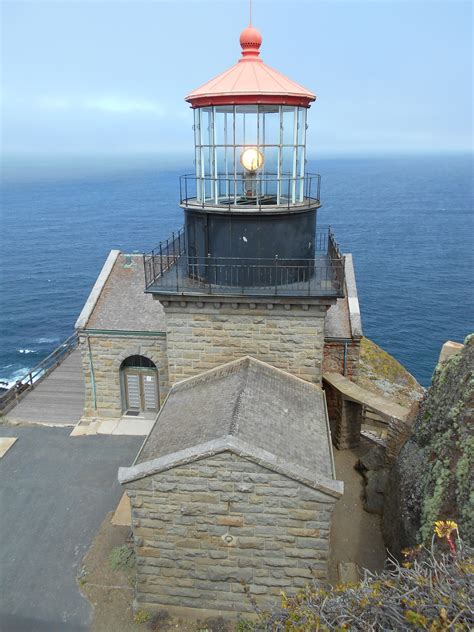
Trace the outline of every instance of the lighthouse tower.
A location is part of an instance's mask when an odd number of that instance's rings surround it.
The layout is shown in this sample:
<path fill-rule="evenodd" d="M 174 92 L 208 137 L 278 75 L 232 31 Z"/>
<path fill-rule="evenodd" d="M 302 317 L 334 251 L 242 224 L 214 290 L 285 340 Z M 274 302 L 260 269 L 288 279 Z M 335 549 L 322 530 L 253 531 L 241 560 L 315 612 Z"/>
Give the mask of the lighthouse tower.
<path fill-rule="evenodd" d="M 314 382 L 320 383 L 326 310 L 344 293 L 344 261 L 330 229 L 318 226 L 317 213 L 320 206 L 320 176 L 306 172 L 306 135 L 308 110 L 316 98 L 313 93 L 267 65 L 260 56 L 262 38 L 258 30 L 249 25 L 240 35 L 241 57 L 235 65 L 190 93 L 186 98 L 194 113 L 195 172 L 180 178 L 180 204 L 184 212 L 184 226 L 144 257 L 146 290 L 163 305 L 166 313 L 168 366 L 170 383 L 244 355 L 250 355 Z"/>

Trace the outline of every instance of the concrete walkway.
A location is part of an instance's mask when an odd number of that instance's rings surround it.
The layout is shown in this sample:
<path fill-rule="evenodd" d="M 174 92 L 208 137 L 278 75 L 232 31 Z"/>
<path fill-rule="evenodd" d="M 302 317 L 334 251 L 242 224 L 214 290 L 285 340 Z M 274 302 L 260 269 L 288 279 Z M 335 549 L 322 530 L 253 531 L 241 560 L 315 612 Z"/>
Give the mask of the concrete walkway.
<path fill-rule="evenodd" d="M 361 569 L 365 568 L 374 571 L 381 571 L 386 558 L 386 551 L 381 532 L 380 521 L 380 516 L 366 512 L 363 507 L 362 497 L 363 489 L 363 478 L 354 468 L 359 458 L 373 447 L 373 443 L 361 436 L 361 444 L 356 448 L 345 450 L 334 449 L 335 466 L 337 479 L 344 481 L 344 495 L 337 501 L 334 512 L 331 533 L 331 548 L 330 579 L 333 584 L 339 583 L 338 568 L 338 562 L 350 562 L 355 564 Z"/>
<path fill-rule="evenodd" d="M 0 436 L 19 438 L 0 461 L 0 532 L 1 536 L 0 559 L 0 632 L 83 632 L 89 629 L 91 610 L 89 603 L 83 598 L 76 583 L 76 576 L 82 559 L 107 513 L 115 508 L 123 492 L 117 481 L 118 466 L 132 464 L 143 438 L 101 436 L 83 437 L 76 440 L 69 438 L 70 428 L 19 427 L 0 426 Z"/>
<path fill-rule="evenodd" d="M 405 420 L 410 410 L 399 405 L 389 398 L 381 395 L 377 395 L 363 388 L 347 378 L 338 373 L 332 372 L 325 372 L 322 379 L 334 388 L 346 399 L 358 403 L 371 409 L 389 421 L 391 417 L 395 417 L 396 419 Z"/>
<path fill-rule="evenodd" d="M 24 397 L 6 416 L 7 420 L 11 422 L 34 423 L 53 425 L 75 425 L 83 414 L 85 389 L 80 350 L 76 348 L 64 361 L 30 391 Z"/>

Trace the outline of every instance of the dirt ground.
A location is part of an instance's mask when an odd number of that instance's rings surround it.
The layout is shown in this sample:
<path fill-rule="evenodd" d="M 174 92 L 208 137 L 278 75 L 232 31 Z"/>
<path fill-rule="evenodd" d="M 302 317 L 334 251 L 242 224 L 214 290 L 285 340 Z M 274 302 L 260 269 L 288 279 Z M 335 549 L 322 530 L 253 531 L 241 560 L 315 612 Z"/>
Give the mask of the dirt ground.
<path fill-rule="evenodd" d="M 111 520 L 113 512 L 109 512 L 103 522 L 84 560 L 77 580 L 81 590 L 93 607 L 91 632 L 144 632 L 150 630 L 163 632 L 232 632 L 235 628 L 235 624 L 220 617 L 193 621 L 188 621 L 173 617 L 164 609 L 148 619 L 140 622 L 136 622 L 132 607 L 134 589 L 135 569 L 113 570 L 110 560 L 111 553 L 115 548 L 131 543 L 131 529 L 127 527 L 112 525 Z"/>
<path fill-rule="evenodd" d="M 195 622 L 174 618 L 164 609 L 147 621 L 136 623 L 132 609 L 135 570 L 113 570 L 110 561 L 110 554 L 114 548 L 131 542 L 131 528 L 111 525 L 112 513 L 108 513 L 84 560 L 78 581 L 82 591 L 93 606 L 93 616 L 91 632 L 143 632 L 147 630 L 194 632 L 231 632 L 235 630 L 235 623 L 223 618 L 213 618 Z M 357 461 L 373 444 L 362 437 L 361 446 L 355 450 L 334 451 L 337 478 L 345 482 L 345 493 L 336 506 L 331 534 L 331 549 L 330 580 L 332 584 L 338 583 L 337 562 L 354 562 L 361 568 L 367 568 L 372 571 L 382 570 L 386 555 L 380 529 L 380 517 L 363 511 L 362 503 L 363 479 L 354 468 Z"/>

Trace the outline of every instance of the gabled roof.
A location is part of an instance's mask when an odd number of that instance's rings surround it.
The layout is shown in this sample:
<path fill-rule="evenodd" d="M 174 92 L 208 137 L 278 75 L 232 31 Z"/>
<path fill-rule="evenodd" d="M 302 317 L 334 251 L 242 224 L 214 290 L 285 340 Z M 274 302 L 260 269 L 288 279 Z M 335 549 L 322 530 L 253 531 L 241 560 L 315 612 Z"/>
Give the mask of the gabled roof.
<path fill-rule="evenodd" d="M 260 33 L 254 27 L 248 27 L 241 33 L 240 40 L 242 51 L 242 57 L 234 66 L 215 77 L 189 94 L 185 99 L 194 107 L 201 107 L 211 105 L 254 104 L 287 104 L 307 107 L 317 98 L 314 94 L 299 84 L 293 81 L 278 71 L 265 64 L 259 57 L 259 50 L 262 40 Z"/>
<path fill-rule="evenodd" d="M 335 480 L 331 443 L 323 391 L 318 387 L 281 370 L 250 357 L 244 357 L 174 385 L 163 407 L 133 466 L 119 469 L 119 481 L 124 483 L 146 477 L 192 461 L 225 451 L 230 451 L 337 498 L 342 492 L 342 483 Z"/>

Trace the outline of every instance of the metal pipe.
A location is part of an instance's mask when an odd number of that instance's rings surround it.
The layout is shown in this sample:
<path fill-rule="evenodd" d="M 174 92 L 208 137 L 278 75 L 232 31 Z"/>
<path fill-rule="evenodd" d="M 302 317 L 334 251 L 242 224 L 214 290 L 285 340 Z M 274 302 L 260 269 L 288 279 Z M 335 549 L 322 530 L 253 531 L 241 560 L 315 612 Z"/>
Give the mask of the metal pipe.
<path fill-rule="evenodd" d="M 88 347 L 89 359 L 89 366 L 91 378 L 91 384 L 94 410 L 97 410 L 96 383 L 95 384 L 94 368 L 92 359 L 92 355 L 89 336 L 86 334 L 87 343 Z"/>

